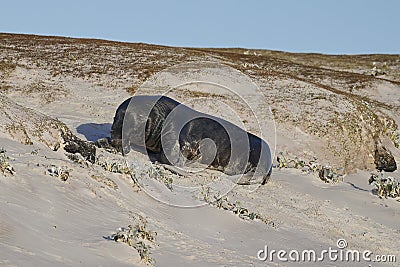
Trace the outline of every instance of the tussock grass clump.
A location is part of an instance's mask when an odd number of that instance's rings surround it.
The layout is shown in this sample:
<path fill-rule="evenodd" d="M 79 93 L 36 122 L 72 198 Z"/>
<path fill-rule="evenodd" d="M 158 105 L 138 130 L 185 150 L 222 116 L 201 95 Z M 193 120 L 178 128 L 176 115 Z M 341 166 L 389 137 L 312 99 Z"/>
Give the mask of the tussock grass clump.
<path fill-rule="evenodd" d="M 132 247 L 139 253 L 141 260 L 147 264 L 154 264 L 155 260 L 150 256 L 151 254 L 150 249 L 153 248 L 149 245 L 155 243 L 155 237 L 158 233 L 154 231 L 151 231 L 147 228 L 148 224 L 147 220 L 143 217 L 139 215 L 135 215 L 133 218 L 133 222 L 126 228 L 123 227 L 118 229 L 116 233 L 109 236 L 105 238 L 109 240 L 113 240 L 116 242 L 122 242 Z"/>
<path fill-rule="evenodd" d="M 6 150 L 2 147 L 0 147 L 0 171 L 1 171 L 3 175 L 9 174 L 14 175 L 15 173 L 15 171 L 13 167 L 10 163 L 10 159 L 6 154 Z"/>
<path fill-rule="evenodd" d="M 369 179 L 369 184 L 371 184 L 375 185 L 378 197 L 381 198 L 386 197 L 396 198 L 400 197 L 400 180 L 396 178 L 390 177 L 391 176 L 385 177 L 382 172 L 378 174 L 376 173 L 371 173 L 371 175 Z"/>

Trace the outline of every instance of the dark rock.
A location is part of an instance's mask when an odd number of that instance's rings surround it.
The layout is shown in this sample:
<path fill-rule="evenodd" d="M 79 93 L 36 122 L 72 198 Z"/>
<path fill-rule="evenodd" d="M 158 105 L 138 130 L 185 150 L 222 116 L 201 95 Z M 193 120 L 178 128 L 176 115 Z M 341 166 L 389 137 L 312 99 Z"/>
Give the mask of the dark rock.
<path fill-rule="evenodd" d="M 110 146 L 110 141 L 111 139 L 107 137 L 105 138 L 101 138 L 94 142 L 94 144 L 96 147 L 103 148 L 109 148 Z"/>
<path fill-rule="evenodd" d="M 393 172 L 397 169 L 397 165 L 393 156 L 391 152 L 381 145 L 377 145 L 376 149 L 375 150 L 375 161 L 376 169 L 379 171 Z"/>
<path fill-rule="evenodd" d="M 64 149 L 66 152 L 74 154 L 77 153 L 81 154 L 83 158 L 92 163 L 96 162 L 95 161 L 96 151 L 95 145 L 91 143 L 80 139 L 68 131 L 69 132 L 64 132 L 62 133 L 62 137 L 64 141 Z"/>
<path fill-rule="evenodd" d="M 121 143 L 120 145 L 116 144 L 116 141 L 108 137 L 104 137 L 106 138 L 101 138 L 96 141 L 93 143 L 96 147 L 105 149 L 107 151 L 115 154 L 122 151 L 116 149 L 119 147 L 122 148 L 122 147 Z M 120 140 L 119 142 L 121 142 Z"/>

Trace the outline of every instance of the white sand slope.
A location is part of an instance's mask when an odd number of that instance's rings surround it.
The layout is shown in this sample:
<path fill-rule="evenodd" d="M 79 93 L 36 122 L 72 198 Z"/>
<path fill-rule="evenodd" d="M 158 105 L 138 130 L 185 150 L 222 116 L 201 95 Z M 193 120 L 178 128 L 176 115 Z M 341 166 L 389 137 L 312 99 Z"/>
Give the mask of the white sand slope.
<path fill-rule="evenodd" d="M 66 160 L 64 156 L 41 145 L 26 146 L 2 137 L 0 142 L 6 146 L 17 174 L 13 176 L 1 177 L 0 198 L 1 208 L 0 227 L 1 265 L 6 266 L 120 266 L 142 265 L 135 250 L 126 245 L 103 239 L 115 232 L 116 228 L 129 225 L 131 214 L 141 214 L 149 220 L 149 228 L 158 233 L 152 253 L 157 266 L 184 266 L 188 264 L 195 266 L 257 266 L 262 264 L 256 257 L 258 251 L 266 245 L 272 249 L 314 249 L 318 251 L 331 247 L 336 248 L 336 239 L 345 238 L 349 245 L 348 249 L 370 250 L 377 254 L 395 254 L 398 258 L 399 218 L 399 203 L 394 200 L 381 200 L 372 195 L 362 173 L 346 178 L 351 184 L 327 185 L 312 176 L 307 176 L 291 171 L 276 171 L 271 182 L 251 194 L 239 186 L 229 195 L 232 200 L 237 200 L 250 209 L 258 211 L 274 222 L 275 226 L 267 225 L 259 221 L 245 221 L 232 213 L 209 206 L 188 209 L 172 207 L 158 202 L 141 191 L 137 192 L 128 176 L 107 173 L 107 177 L 119 185 L 116 190 L 90 178 L 91 174 L 103 172 L 98 166 L 83 168 Z M 64 182 L 45 174 L 46 168 L 50 164 L 65 165 L 72 169 L 70 179 Z M 327 262 L 305 263 L 304 266 L 336 266 L 337 263 Z M 286 266 L 288 263 L 268 262 L 268 266 Z M 365 266 L 365 263 L 350 263 L 350 266 Z M 40 149 L 37 155 L 31 155 L 32 149 Z"/>
<path fill-rule="evenodd" d="M 274 171 L 273 180 L 251 193 L 244 187 L 237 187 L 229 195 L 230 201 L 238 201 L 250 210 L 259 212 L 273 222 L 274 226 L 258 221 L 244 221 L 232 213 L 209 206 L 194 208 L 182 208 L 172 207 L 154 200 L 142 191 L 138 192 L 129 176 L 105 172 L 99 166 L 91 165 L 85 168 L 68 160 L 62 151 L 55 152 L 40 142 L 27 146 L 11 139 L 9 135 L 2 134 L 1 144 L 5 147 L 17 172 L 15 176 L 1 176 L 1 213 L 0 230 L 2 264 L 12 266 L 63 266 L 82 266 L 142 264 L 135 250 L 123 244 L 110 241 L 104 238 L 112 234 L 116 228 L 128 225 L 132 214 L 140 214 L 148 219 L 150 228 L 158 233 L 157 240 L 152 252 L 158 266 L 184 266 L 189 262 L 195 266 L 214 266 L 219 264 L 233 266 L 262 264 L 256 257 L 258 251 L 267 245 L 272 249 L 312 249 L 320 250 L 335 246 L 337 239 L 344 238 L 349 242 L 349 248 L 363 250 L 368 249 L 378 254 L 396 254 L 399 235 L 399 205 L 395 200 L 381 200 L 373 196 L 365 178 L 369 175 L 364 172 L 346 177 L 346 182 L 335 185 L 325 184 L 314 176 L 302 174 L 298 171 Z M 52 163 L 57 166 L 64 165 L 72 170 L 69 181 L 63 182 L 48 174 L 47 170 Z M 119 186 L 115 189 L 91 178 L 91 174 L 103 174 Z M 336 264 L 326 262 L 304 264 L 308 266 L 332 266 Z M 279 261 L 267 263 L 271 265 L 288 265 Z"/>

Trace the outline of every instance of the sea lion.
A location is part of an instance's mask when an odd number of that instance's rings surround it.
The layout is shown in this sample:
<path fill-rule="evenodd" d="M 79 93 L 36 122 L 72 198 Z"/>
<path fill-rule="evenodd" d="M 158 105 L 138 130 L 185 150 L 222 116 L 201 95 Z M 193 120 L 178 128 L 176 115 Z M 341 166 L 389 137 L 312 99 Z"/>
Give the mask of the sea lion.
<path fill-rule="evenodd" d="M 182 166 L 188 161 L 197 161 L 202 164 L 206 164 L 210 168 L 219 170 L 228 175 L 237 175 L 251 173 L 262 177 L 260 182 L 264 185 L 271 173 L 272 162 L 269 146 L 264 140 L 223 119 L 194 110 L 166 96 L 134 96 L 124 101 L 117 109 L 111 130 L 111 144 L 118 150 L 125 154 L 129 153 L 131 148 L 147 153 L 155 157 L 158 162 L 171 165 Z M 248 180 L 244 181 L 240 180 L 238 183 L 248 184 L 253 182 Z"/>

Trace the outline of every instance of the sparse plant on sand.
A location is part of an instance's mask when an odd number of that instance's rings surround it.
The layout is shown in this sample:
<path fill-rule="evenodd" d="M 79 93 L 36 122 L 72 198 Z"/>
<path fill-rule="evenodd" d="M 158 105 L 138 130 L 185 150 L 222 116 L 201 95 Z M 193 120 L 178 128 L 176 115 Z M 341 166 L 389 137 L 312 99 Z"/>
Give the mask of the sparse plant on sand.
<path fill-rule="evenodd" d="M 375 77 L 387 74 L 388 68 L 386 61 L 382 66 L 377 66 L 379 65 L 375 62 L 372 63 L 372 68 L 367 71 L 364 72 L 364 74 L 370 75 Z"/>
<path fill-rule="evenodd" d="M 103 156 L 100 155 L 100 156 L 96 158 L 96 164 L 102 167 L 104 170 L 115 173 L 128 174 L 132 173 L 127 165 L 125 160 L 121 159 L 115 159 L 107 158 Z"/>
<path fill-rule="evenodd" d="M 0 170 L 4 176 L 5 175 L 8 174 L 6 173 L 13 175 L 15 174 L 15 171 L 13 167 L 10 163 L 10 159 L 6 154 L 6 150 L 2 147 L 0 147 Z"/>
<path fill-rule="evenodd" d="M 392 131 L 389 135 L 389 137 L 392 141 L 396 148 L 400 148 L 400 133 L 399 133 L 396 131 Z"/>
<path fill-rule="evenodd" d="M 116 190 L 119 188 L 117 184 L 114 181 L 107 177 L 103 175 L 99 174 L 92 174 L 90 177 L 94 180 L 103 184 L 108 187 L 113 189 Z"/>
<path fill-rule="evenodd" d="M 16 64 L 6 60 L 2 60 L 1 62 L 0 60 L 0 74 L 4 75 L 2 76 L 6 76 L 8 75 L 16 69 Z"/>
<path fill-rule="evenodd" d="M 284 168 L 291 168 L 300 169 L 306 173 L 316 173 L 321 180 L 327 183 L 334 183 L 338 182 L 342 180 L 344 176 L 342 172 L 342 168 L 334 168 L 328 165 L 323 165 L 318 162 L 316 157 L 315 157 L 307 163 L 306 161 L 300 159 L 296 156 L 292 158 L 286 155 L 281 151 L 277 157 L 277 163 L 278 161 L 277 167 L 281 169 Z"/>
<path fill-rule="evenodd" d="M 38 155 L 39 151 L 39 149 L 35 149 L 31 151 L 31 155 Z"/>
<path fill-rule="evenodd" d="M 396 148 L 400 148 L 400 133 L 397 131 L 399 130 L 397 124 L 392 120 L 388 119 L 384 119 L 383 122 L 383 131 L 386 135 L 392 142 L 395 146 Z"/>
<path fill-rule="evenodd" d="M 138 165 L 132 164 L 131 167 L 131 177 L 135 184 L 140 184 L 140 180 L 144 177 L 148 177 L 156 180 L 162 183 L 171 191 L 173 191 L 173 179 L 170 172 L 165 170 L 162 166 L 152 164 Z"/>
<path fill-rule="evenodd" d="M 251 211 L 245 207 L 238 201 L 233 202 L 229 200 L 227 195 L 222 195 L 217 193 L 212 196 L 210 195 L 212 194 L 210 188 L 206 186 L 202 186 L 202 190 L 201 190 L 200 194 L 203 200 L 212 206 L 225 210 L 230 211 L 237 215 L 244 220 L 259 220 L 270 226 L 275 227 L 275 223 L 269 219 L 263 216 L 257 212 Z"/>
<path fill-rule="evenodd" d="M 161 166 L 154 165 L 150 165 L 152 166 L 148 169 L 148 172 L 149 176 L 163 183 L 168 189 L 172 191 L 173 189 L 173 179 L 174 178 L 170 177 L 170 173 L 166 172 Z"/>
<path fill-rule="evenodd" d="M 343 181 L 343 176 L 330 166 L 323 166 L 319 169 L 318 174 L 319 178 L 323 181 L 327 183 L 335 183 L 341 181 Z"/>
<path fill-rule="evenodd" d="M 66 155 L 68 158 L 74 162 L 75 162 L 83 166 L 87 167 L 89 166 L 89 162 L 79 153 L 74 154 L 70 153 L 67 153 Z"/>
<path fill-rule="evenodd" d="M 62 181 L 66 181 L 69 179 L 70 171 L 66 166 L 56 167 L 58 166 L 52 165 L 47 170 L 50 175 L 56 177 Z"/>
<path fill-rule="evenodd" d="M 396 178 L 390 177 L 391 176 L 385 177 L 382 172 L 378 174 L 376 173 L 371 173 L 370 179 L 369 180 L 369 184 L 371 184 L 375 185 L 377 192 L 378 197 L 381 198 L 386 197 L 396 198 L 400 197 L 400 180 Z"/>
<path fill-rule="evenodd" d="M 132 247 L 139 253 L 141 260 L 147 264 L 154 264 L 155 260 L 150 256 L 151 254 L 150 250 L 151 248 L 150 244 L 154 244 L 157 232 L 151 231 L 146 228 L 148 223 L 146 219 L 139 215 L 136 215 L 133 219 L 133 223 L 126 228 L 119 228 L 117 232 L 111 236 L 107 237 L 107 239 L 125 243 Z"/>

